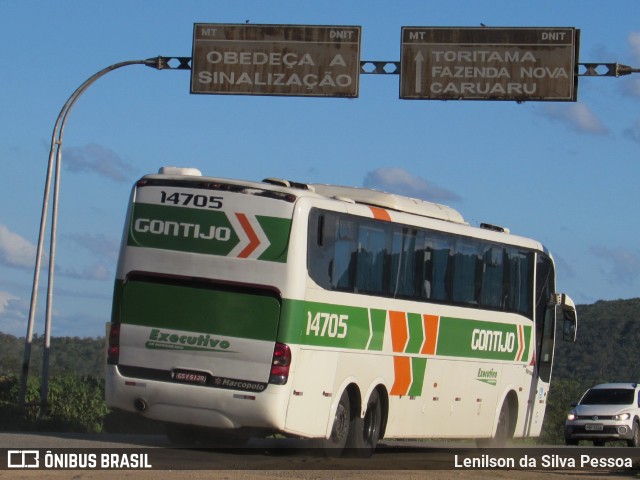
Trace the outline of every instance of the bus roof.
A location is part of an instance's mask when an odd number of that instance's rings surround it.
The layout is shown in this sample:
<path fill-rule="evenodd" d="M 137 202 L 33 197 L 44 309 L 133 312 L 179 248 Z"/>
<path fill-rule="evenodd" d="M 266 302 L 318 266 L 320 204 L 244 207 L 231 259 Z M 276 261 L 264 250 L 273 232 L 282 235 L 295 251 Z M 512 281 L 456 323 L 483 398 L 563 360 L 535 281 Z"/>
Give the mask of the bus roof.
<path fill-rule="evenodd" d="M 338 200 L 375 206 L 426 217 L 438 219 L 460 224 L 467 224 L 461 214 L 456 210 L 450 207 L 436 203 L 423 200 L 366 188 L 329 185 L 325 184 L 310 184 L 275 178 L 266 178 L 258 188 L 263 188 L 265 183 L 277 186 L 296 189 L 299 196 L 301 191 L 314 192 L 319 195 Z M 178 179 L 180 176 L 201 177 L 202 173 L 197 168 L 163 167 L 157 173 Z M 233 183 L 256 186 L 256 182 L 250 182 L 234 180 L 226 180 Z"/>
<path fill-rule="evenodd" d="M 378 191 L 372 189 L 316 184 L 310 185 L 316 193 L 327 197 L 345 200 L 351 200 L 357 203 L 361 203 L 390 209 L 418 215 L 462 224 L 466 224 L 461 214 L 453 208 L 439 204 L 422 200 L 389 193 Z"/>
<path fill-rule="evenodd" d="M 266 178 L 262 182 L 250 181 L 203 176 L 197 168 L 161 167 L 157 175 L 146 175 L 145 178 L 161 178 L 180 181 L 198 181 L 234 184 L 253 189 L 273 190 L 298 196 L 322 197 L 344 202 L 379 207 L 422 217 L 444 221 L 466 228 L 471 227 L 459 212 L 451 207 L 428 201 L 361 187 L 353 187 L 322 184 L 310 184 L 275 178 Z M 480 229 L 486 231 L 485 235 L 491 236 L 491 232 L 502 234 L 510 234 L 509 229 L 494 225 L 482 223 Z M 545 247 L 534 240 L 518 237 L 530 247 L 542 250 L 548 253 Z M 510 235 L 511 241 L 518 243 L 515 236 Z"/>

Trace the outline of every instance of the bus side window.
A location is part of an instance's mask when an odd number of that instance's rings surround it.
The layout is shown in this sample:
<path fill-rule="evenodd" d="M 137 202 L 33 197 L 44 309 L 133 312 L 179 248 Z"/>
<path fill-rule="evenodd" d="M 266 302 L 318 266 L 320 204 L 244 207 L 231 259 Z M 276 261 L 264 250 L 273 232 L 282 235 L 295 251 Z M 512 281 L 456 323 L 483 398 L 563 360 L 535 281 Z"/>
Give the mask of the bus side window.
<path fill-rule="evenodd" d="M 390 295 L 395 298 L 396 297 L 415 298 L 416 274 L 417 269 L 416 254 L 416 246 L 417 230 L 402 227 L 394 230 L 392 244 L 390 280 Z"/>
<path fill-rule="evenodd" d="M 331 286 L 336 289 L 341 290 L 353 291 L 354 283 L 355 259 L 356 255 L 355 228 L 354 222 L 352 221 L 339 218 L 331 268 Z"/>
<path fill-rule="evenodd" d="M 480 302 L 482 306 L 499 309 L 503 309 L 504 266 L 504 248 L 496 245 L 491 245 L 486 247 L 483 255 L 482 276 L 482 281 L 480 298 Z"/>
<path fill-rule="evenodd" d="M 323 288 L 330 288 L 331 284 L 331 275 L 333 251 L 335 240 L 335 229 L 336 219 L 334 215 L 313 210 L 310 214 L 308 227 L 309 231 L 308 240 L 308 268 L 310 276 L 317 284 Z"/>
<path fill-rule="evenodd" d="M 372 225 L 361 225 L 359 226 L 358 237 L 357 264 L 356 269 L 356 291 L 384 294 L 384 283 L 385 264 L 388 256 L 386 247 L 387 237 L 385 230 Z"/>
<path fill-rule="evenodd" d="M 533 251 L 458 235 L 401 225 L 340 213 L 313 209 L 310 214 L 308 229 L 308 268 L 310 277 L 322 288 L 347 292 L 373 294 L 389 297 L 431 301 L 439 303 L 486 308 L 521 314 L 533 320 L 535 307 L 538 320 L 541 318 L 539 299 L 548 297 L 539 291 L 535 303 L 532 293 L 536 256 Z"/>
<path fill-rule="evenodd" d="M 481 264 L 479 245 L 475 242 L 468 240 L 458 240 L 454 257 L 453 284 L 453 302 L 474 305 L 478 305 L 481 273 L 479 266 Z"/>
<path fill-rule="evenodd" d="M 508 289 L 506 297 L 506 311 L 518 312 L 532 319 L 533 315 L 531 301 L 529 297 L 529 293 L 532 287 L 533 271 L 533 254 L 530 252 L 522 251 L 516 248 L 507 248 L 508 254 Z"/>
<path fill-rule="evenodd" d="M 427 232 L 427 237 L 425 243 L 425 265 L 424 269 L 425 281 L 425 291 L 428 284 L 430 290 L 428 298 L 433 300 L 446 301 L 451 300 L 451 280 L 452 258 L 452 240 L 431 232 Z"/>
<path fill-rule="evenodd" d="M 427 299 L 432 298 L 433 270 L 432 249 L 426 248 L 422 250 L 423 259 L 422 266 L 422 276 L 423 280 L 422 291 L 421 297 Z"/>

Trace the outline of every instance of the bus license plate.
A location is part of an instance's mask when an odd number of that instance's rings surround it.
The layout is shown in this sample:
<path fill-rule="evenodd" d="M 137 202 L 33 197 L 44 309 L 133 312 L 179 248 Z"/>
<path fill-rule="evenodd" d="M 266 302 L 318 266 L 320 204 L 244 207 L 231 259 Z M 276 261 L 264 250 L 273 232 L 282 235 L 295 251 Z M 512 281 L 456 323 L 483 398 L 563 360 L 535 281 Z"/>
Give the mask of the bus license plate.
<path fill-rule="evenodd" d="M 602 431 L 603 429 L 603 425 L 601 424 L 589 424 L 585 425 L 585 430 L 590 431 Z"/>
<path fill-rule="evenodd" d="M 174 373 L 174 380 L 176 381 L 190 383 L 205 384 L 207 381 L 207 374 L 199 372 L 182 370 L 175 370 Z"/>

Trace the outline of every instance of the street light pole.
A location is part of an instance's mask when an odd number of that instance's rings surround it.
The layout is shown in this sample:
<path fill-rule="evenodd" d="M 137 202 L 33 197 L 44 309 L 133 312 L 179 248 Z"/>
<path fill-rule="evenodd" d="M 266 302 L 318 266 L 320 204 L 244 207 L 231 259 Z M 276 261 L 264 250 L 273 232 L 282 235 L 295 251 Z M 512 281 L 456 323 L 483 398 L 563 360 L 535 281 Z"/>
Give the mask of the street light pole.
<path fill-rule="evenodd" d="M 172 68 L 167 65 L 166 57 L 156 57 L 151 59 L 126 61 L 114 64 L 101 70 L 89 78 L 74 91 L 62 108 L 56 121 L 52 135 L 45 185 L 38 241 L 30 305 L 21 376 L 18 404 L 20 409 L 24 411 L 34 324 L 43 247 L 52 178 L 55 169 L 55 181 L 54 185 L 49 258 L 45 324 L 45 336 L 43 354 L 42 377 L 40 396 L 41 416 L 47 411 L 49 357 L 53 291 L 57 224 L 60 177 L 62 154 L 62 144 L 66 122 L 69 114 L 78 99 L 92 84 L 111 71 L 130 65 L 144 65 L 158 69 Z"/>

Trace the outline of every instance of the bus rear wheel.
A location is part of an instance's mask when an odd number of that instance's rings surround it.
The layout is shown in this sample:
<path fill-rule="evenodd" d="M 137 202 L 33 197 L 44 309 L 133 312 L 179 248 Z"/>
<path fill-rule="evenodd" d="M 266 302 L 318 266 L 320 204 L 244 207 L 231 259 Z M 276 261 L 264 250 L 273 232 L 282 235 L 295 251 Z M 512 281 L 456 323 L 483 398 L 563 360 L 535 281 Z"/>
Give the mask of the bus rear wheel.
<path fill-rule="evenodd" d="M 351 412 L 349 394 L 345 389 L 339 401 L 334 418 L 330 436 L 322 441 L 322 445 L 325 455 L 329 457 L 339 457 L 343 452 L 348 440 L 351 424 Z"/>
<path fill-rule="evenodd" d="M 373 453 L 379 440 L 382 422 L 382 407 L 378 391 L 374 390 L 368 400 L 365 415 L 362 419 L 357 414 L 352 421 L 351 436 L 348 443 L 348 448 L 353 449 L 356 456 L 363 458 L 369 458 Z"/>

